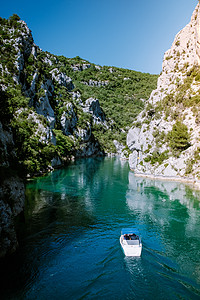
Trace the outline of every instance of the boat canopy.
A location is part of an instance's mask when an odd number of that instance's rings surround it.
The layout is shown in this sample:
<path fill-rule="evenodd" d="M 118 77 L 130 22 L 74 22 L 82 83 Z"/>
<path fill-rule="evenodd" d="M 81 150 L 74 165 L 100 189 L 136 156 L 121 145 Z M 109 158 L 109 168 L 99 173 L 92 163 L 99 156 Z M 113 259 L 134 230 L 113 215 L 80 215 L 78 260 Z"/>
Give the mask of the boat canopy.
<path fill-rule="evenodd" d="M 131 227 L 133 228 L 123 228 L 121 231 L 121 233 L 122 235 L 127 234 L 134 234 L 139 235 L 139 232 L 137 228 Z"/>

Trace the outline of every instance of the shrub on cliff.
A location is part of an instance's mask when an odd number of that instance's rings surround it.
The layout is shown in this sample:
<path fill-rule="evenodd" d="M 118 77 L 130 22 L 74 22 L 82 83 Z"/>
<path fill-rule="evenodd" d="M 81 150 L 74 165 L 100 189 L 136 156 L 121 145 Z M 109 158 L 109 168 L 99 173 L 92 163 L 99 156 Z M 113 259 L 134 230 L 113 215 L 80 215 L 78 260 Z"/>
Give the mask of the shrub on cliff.
<path fill-rule="evenodd" d="M 65 159 L 67 157 L 71 155 L 73 150 L 74 144 L 71 138 L 67 136 L 64 135 L 61 130 L 54 130 L 54 133 L 56 137 L 56 149 L 58 153 L 59 156 Z"/>
<path fill-rule="evenodd" d="M 179 120 L 173 125 L 173 126 L 171 131 L 168 133 L 168 137 L 169 145 L 173 152 L 178 155 L 184 150 L 186 150 L 190 145 L 190 134 L 189 134 L 187 126 L 184 124 Z"/>

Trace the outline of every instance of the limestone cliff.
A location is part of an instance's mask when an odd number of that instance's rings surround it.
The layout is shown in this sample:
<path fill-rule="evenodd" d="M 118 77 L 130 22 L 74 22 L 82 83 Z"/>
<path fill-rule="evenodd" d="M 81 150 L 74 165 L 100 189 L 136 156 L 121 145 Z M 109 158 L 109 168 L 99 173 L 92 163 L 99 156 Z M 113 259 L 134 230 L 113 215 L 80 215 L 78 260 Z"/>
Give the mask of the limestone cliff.
<path fill-rule="evenodd" d="M 200 30 L 200 4 L 198 3 L 189 24 L 177 34 L 171 48 L 165 53 L 162 68 L 162 72 L 157 83 L 157 89 L 153 91 L 143 110 L 138 116 L 136 121 L 133 126 L 129 131 L 127 137 L 127 144 L 132 152 L 129 158 L 130 168 L 134 170 L 136 174 L 160 177 L 183 178 L 199 181 L 200 161 L 200 141 L 199 137 L 200 129 L 200 121 L 198 112 L 200 105 Z"/>
<path fill-rule="evenodd" d="M 39 47 L 34 44 L 33 38 L 30 30 L 25 22 L 19 19 L 16 14 L 8 20 L 1 19 L 1 33 L 2 31 L 1 43 L 2 47 L 1 54 L 2 63 L 0 65 L 0 87 L 8 99 L 8 109 L 12 111 L 12 115 L 13 119 L 10 125 L 14 130 L 14 141 L 17 145 L 17 156 L 25 168 L 25 173 L 35 173 L 42 172 L 60 165 L 72 156 L 80 156 L 103 155 L 104 151 L 93 134 L 92 127 L 97 121 L 104 126 L 109 123 L 106 119 L 97 99 L 91 97 L 87 102 L 82 104 L 81 95 L 78 91 L 72 92 L 74 85 L 72 80 L 64 71 L 64 65 L 52 54 L 43 52 Z M 87 104 L 89 100 L 92 108 L 94 109 L 86 110 Z M 40 162 L 42 148 L 44 156 Z M 78 99 L 80 100 L 76 102 L 76 94 Z M 37 143 L 39 146 L 37 152 Z M 46 161 L 46 165 L 42 162 Z M 35 151 L 40 155 L 38 156 Z"/>
<path fill-rule="evenodd" d="M 177 87 L 177 83 L 179 84 L 183 84 L 189 70 L 195 66 L 199 66 L 200 62 L 200 13 L 199 4 L 198 4 L 192 15 L 190 23 L 185 26 L 176 36 L 172 45 L 170 49 L 165 52 L 162 67 L 162 72 L 158 80 L 157 85 L 157 89 L 152 92 L 150 99 L 151 102 L 154 103 L 163 99 L 166 95 L 176 91 Z"/>

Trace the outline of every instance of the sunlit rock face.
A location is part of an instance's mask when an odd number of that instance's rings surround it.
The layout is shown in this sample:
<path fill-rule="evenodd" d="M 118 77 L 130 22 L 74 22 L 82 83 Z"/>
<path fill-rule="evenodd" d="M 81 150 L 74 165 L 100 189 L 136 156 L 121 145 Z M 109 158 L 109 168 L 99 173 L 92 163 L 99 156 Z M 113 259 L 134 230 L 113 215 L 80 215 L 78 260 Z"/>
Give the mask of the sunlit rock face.
<path fill-rule="evenodd" d="M 106 126 L 106 119 L 105 115 L 100 106 L 99 100 L 98 99 L 90 98 L 86 100 L 85 104 L 82 109 L 86 113 L 90 113 L 92 116 L 94 124 L 101 124 Z"/>
<path fill-rule="evenodd" d="M 200 72 L 199 68 L 200 64 L 200 6 L 199 2 L 194 11 L 190 22 L 177 34 L 171 47 L 164 55 L 162 67 L 162 72 L 157 83 L 157 89 L 152 92 L 150 97 L 146 104 L 144 111 L 139 114 L 131 129 L 129 131 L 127 137 L 127 144 L 132 153 L 129 157 L 130 168 L 138 174 L 152 176 L 178 178 L 185 178 L 199 182 L 200 162 L 197 154 L 200 148 L 199 136 L 200 128 L 196 104 L 200 93 Z M 172 149 L 170 142 L 170 134 L 179 120 L 187 129 L 188 135 L 188 145 L 178 153 Z"/>
<path fill-rule="evenodd" d="M 162 72 L 158 80 L 157 89 L 153 91 L 149 100 L 153 102 L 159 101 L 164 98 L 168 94 L 176 90 L 177 86 L 176 84 L 177 80 L 181 84 L 186 76 L 186 72 L 194 66 L 200 66 L 200 4 L 198 4 L 192 15 L 190 23 L 183 28 L 176 36 L 172 45 L 170 49 L 165 52 L 162 67 Z"/>

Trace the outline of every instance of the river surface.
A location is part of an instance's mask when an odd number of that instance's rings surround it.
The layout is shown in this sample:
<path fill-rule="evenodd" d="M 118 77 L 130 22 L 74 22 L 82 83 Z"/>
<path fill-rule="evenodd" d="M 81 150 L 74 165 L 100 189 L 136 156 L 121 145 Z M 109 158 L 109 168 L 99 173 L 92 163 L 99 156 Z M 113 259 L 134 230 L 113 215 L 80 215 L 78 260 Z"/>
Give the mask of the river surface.
<path fill-rule="evenodd" d="M 59 299 L 155 299 L 200 299 L 200 195 L 182 183 L 158 181 L 135 177 L 133 172 L 129 171 L 128 163 L 116 158 L 94 158 L 75 161 L 65 169 L 57 170 L 46 176 L 30 181 L 26 188 L 26 209 L 24 217 L 20 221 L 20 247 L 17 253 L 1 266 L 1 299 L 46 299 L 50 300 Z M 142 254 L 140 258 L 125 257 L 119 242 L 120 233 L 122 228 L 136 226 L 141 233 L 143 245 Z"/>

